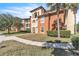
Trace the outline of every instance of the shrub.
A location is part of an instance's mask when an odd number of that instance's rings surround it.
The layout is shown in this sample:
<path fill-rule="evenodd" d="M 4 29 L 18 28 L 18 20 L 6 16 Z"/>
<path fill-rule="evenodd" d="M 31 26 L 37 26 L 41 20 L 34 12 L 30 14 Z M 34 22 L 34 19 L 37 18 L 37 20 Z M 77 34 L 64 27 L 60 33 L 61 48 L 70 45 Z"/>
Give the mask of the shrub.
<path fill-rule="evenodd" d="M 25 30 L 22 30 L 19 32 L 23 32 L 30 33 L 31 31 L 29 28 Z"/>
<path fill-rule="evenodd" d="M 60 30 L 60 36 L 65 38 L 69 38 L 71 34 L 72 33 L 68 30 Z M 57 31 L 47 31 L 47 34 L 48 36 L 57 37 L 58 33 Z"/>
<path fill-rule="evenodd" d="M 30 29 L 26 29 L 26 32 L 29 33 L 32 31 Z"/>
<path fill-rule="evenodd" d="M 79 37 L 73 37 L 71 40 L 73 45 L 76 49 L 79 49 Z"/>
<path fill-rule="evenodd" d="M 59 40 L 55 40 L 55 43 L 61 43 L 61 41 Z"/>
<path fill-rule="evenodd" d="M 55 43 L 52 41 L 45 41 L 48 43 Z"/>

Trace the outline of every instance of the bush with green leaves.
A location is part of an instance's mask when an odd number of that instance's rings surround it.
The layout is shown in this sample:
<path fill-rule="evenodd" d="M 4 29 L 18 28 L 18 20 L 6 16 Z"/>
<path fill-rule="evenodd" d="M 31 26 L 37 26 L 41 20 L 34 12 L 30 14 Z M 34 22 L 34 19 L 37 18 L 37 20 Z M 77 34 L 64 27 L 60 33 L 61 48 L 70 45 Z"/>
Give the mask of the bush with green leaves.
<path fill-rule="evenodd" d="M 28 33 L 32 32 L 31 31 L 30 28 L 26 29 L 27 34 Z"/>
<path fill-rule="evenodd" d="M 31 32 L 30 28 L 29 28 L 25 30 L 21 30 L 20 32 L 24 32 L 29 33 Z"/>
<path fill-rule="evenodd" d="M 79 37 L 74 37 L 71 39 L 73 46 L 76 48 L 74 49 L 79 49 Z"/>
<path fill-rule="evenodd" d="M 68 30 L 60 30 L 60 36 L 65 38 L 69 38 L 71 34 L 72 33 Z M 47 34 L 48 36 L 57 37 L 58 33 L 57 31 L 47 31 Z"/>

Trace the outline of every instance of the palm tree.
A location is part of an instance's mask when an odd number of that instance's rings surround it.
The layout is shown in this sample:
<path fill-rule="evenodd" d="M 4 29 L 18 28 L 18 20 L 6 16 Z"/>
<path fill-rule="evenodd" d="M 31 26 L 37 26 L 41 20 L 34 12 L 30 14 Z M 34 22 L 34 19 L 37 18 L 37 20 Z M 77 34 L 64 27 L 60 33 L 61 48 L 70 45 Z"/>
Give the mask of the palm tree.
<path fill-rule="evenodd" d="M 74 28 L 74 34 L 78 33 L 77 32 L 76 17 L 77 10 L 79 7 L 78 8 L 79 4 L 77 3 L 49 3 L 47 4 L 48 6 L 50 11 L 57 10 L 57 21 L 58 33 L 58 40 L 60 37 L 60 32 L 59 19 L 59 11 L 61 7 L 62 7 L 64 11 L 64 16 L 66 20 L 67 13 L 68 15 L 68 10 L 71 9 L 73 11 L 75 20 L 74 23 L 75 21 Z"/>
<path fill-rule="evenodd" d="M 50 11 L 56 10 L 57 12 L 57 23 L 58 35 L 58 41 L 60 38 L 60 27 L 59 18 L 59 14 L 61 3 L 49 3 L 47 4 L 48 6 Z"/>

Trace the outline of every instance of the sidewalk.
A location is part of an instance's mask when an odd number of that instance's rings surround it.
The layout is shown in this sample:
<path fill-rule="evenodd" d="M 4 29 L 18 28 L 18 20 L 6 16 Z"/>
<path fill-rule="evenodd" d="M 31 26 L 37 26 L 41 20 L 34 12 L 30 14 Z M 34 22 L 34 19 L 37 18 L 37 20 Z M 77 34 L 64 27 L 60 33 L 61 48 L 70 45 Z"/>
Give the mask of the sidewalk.
<path fill-rule="evenodd" d="M 68 44 L 64 43 L 52 43 L 40 42 L 36 41 L 26 40 L 25 39 L 14 36 L 0 36 L 0 42 L 10 40 L 14 40 L 25 44 L 38 46 L 42 47 L 46 46 L 44 47 L 57 48 L 68 49 L 72 49 L 75 48 L 71 45 L 73 44 L 66 43 Z"/>
<path fill-rule="evenodd" d="M 13 36 L 0 36 L 0 42 L 10 40 L 14 40 L 22 43 L 31 45 L 40 46 L 42 47 L 45 42 L 39 42 L 35 41 L 27 40 Z"/>

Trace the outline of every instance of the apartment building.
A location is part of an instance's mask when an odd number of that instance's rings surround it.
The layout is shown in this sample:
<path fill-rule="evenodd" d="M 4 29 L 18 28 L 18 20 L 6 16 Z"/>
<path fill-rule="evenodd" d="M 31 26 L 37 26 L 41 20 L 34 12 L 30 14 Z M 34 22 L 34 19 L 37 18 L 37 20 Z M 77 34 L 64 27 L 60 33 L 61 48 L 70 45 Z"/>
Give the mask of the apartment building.
<path fill-rule="evenodd" d="M 27 29 L 30 29 L 30 18 L 25 18 L 27 19 L 22 19 L 22 25 L 23 25 L 21 29 L 21 30 L 25 30 L 24 31 Z"/>
<path fill-rule="evenodd" d="M 57 30 L 57 22 L 58 18 L 57 20 L 57 14 L 56 10 L 51 12 L 52 11 L 47 11 L 41 6 L 39 7 L 34 9 L 30 11 L 32 14 L 31 19 L 30 17 L 31 21 L 31 32 L 34 33 L 47 33 L 48 30 L 53 30 L 51 31 L 56 30 Z M 67 11 L 69 12 L 65 20 L 65 17 L 64 10 L 61 9 L 59 12 L 59 19 L 60 25 L 60 29 L 66 28 L 66 29 L 71 31 L 72 34 L 74 34 L 74 15 L 71 10 Z M 72 22 L 72 23 L 71 24 L 71 22 Z"/>
<path fill-rule="evenodd" d="M 31 20 L 31 32 L 34 33 L 38 33 L 38 17 L 39 15 L 43 15 L 46 10 L 41 6 L 37 8 L 30 11 L 32 13 Z"/>

